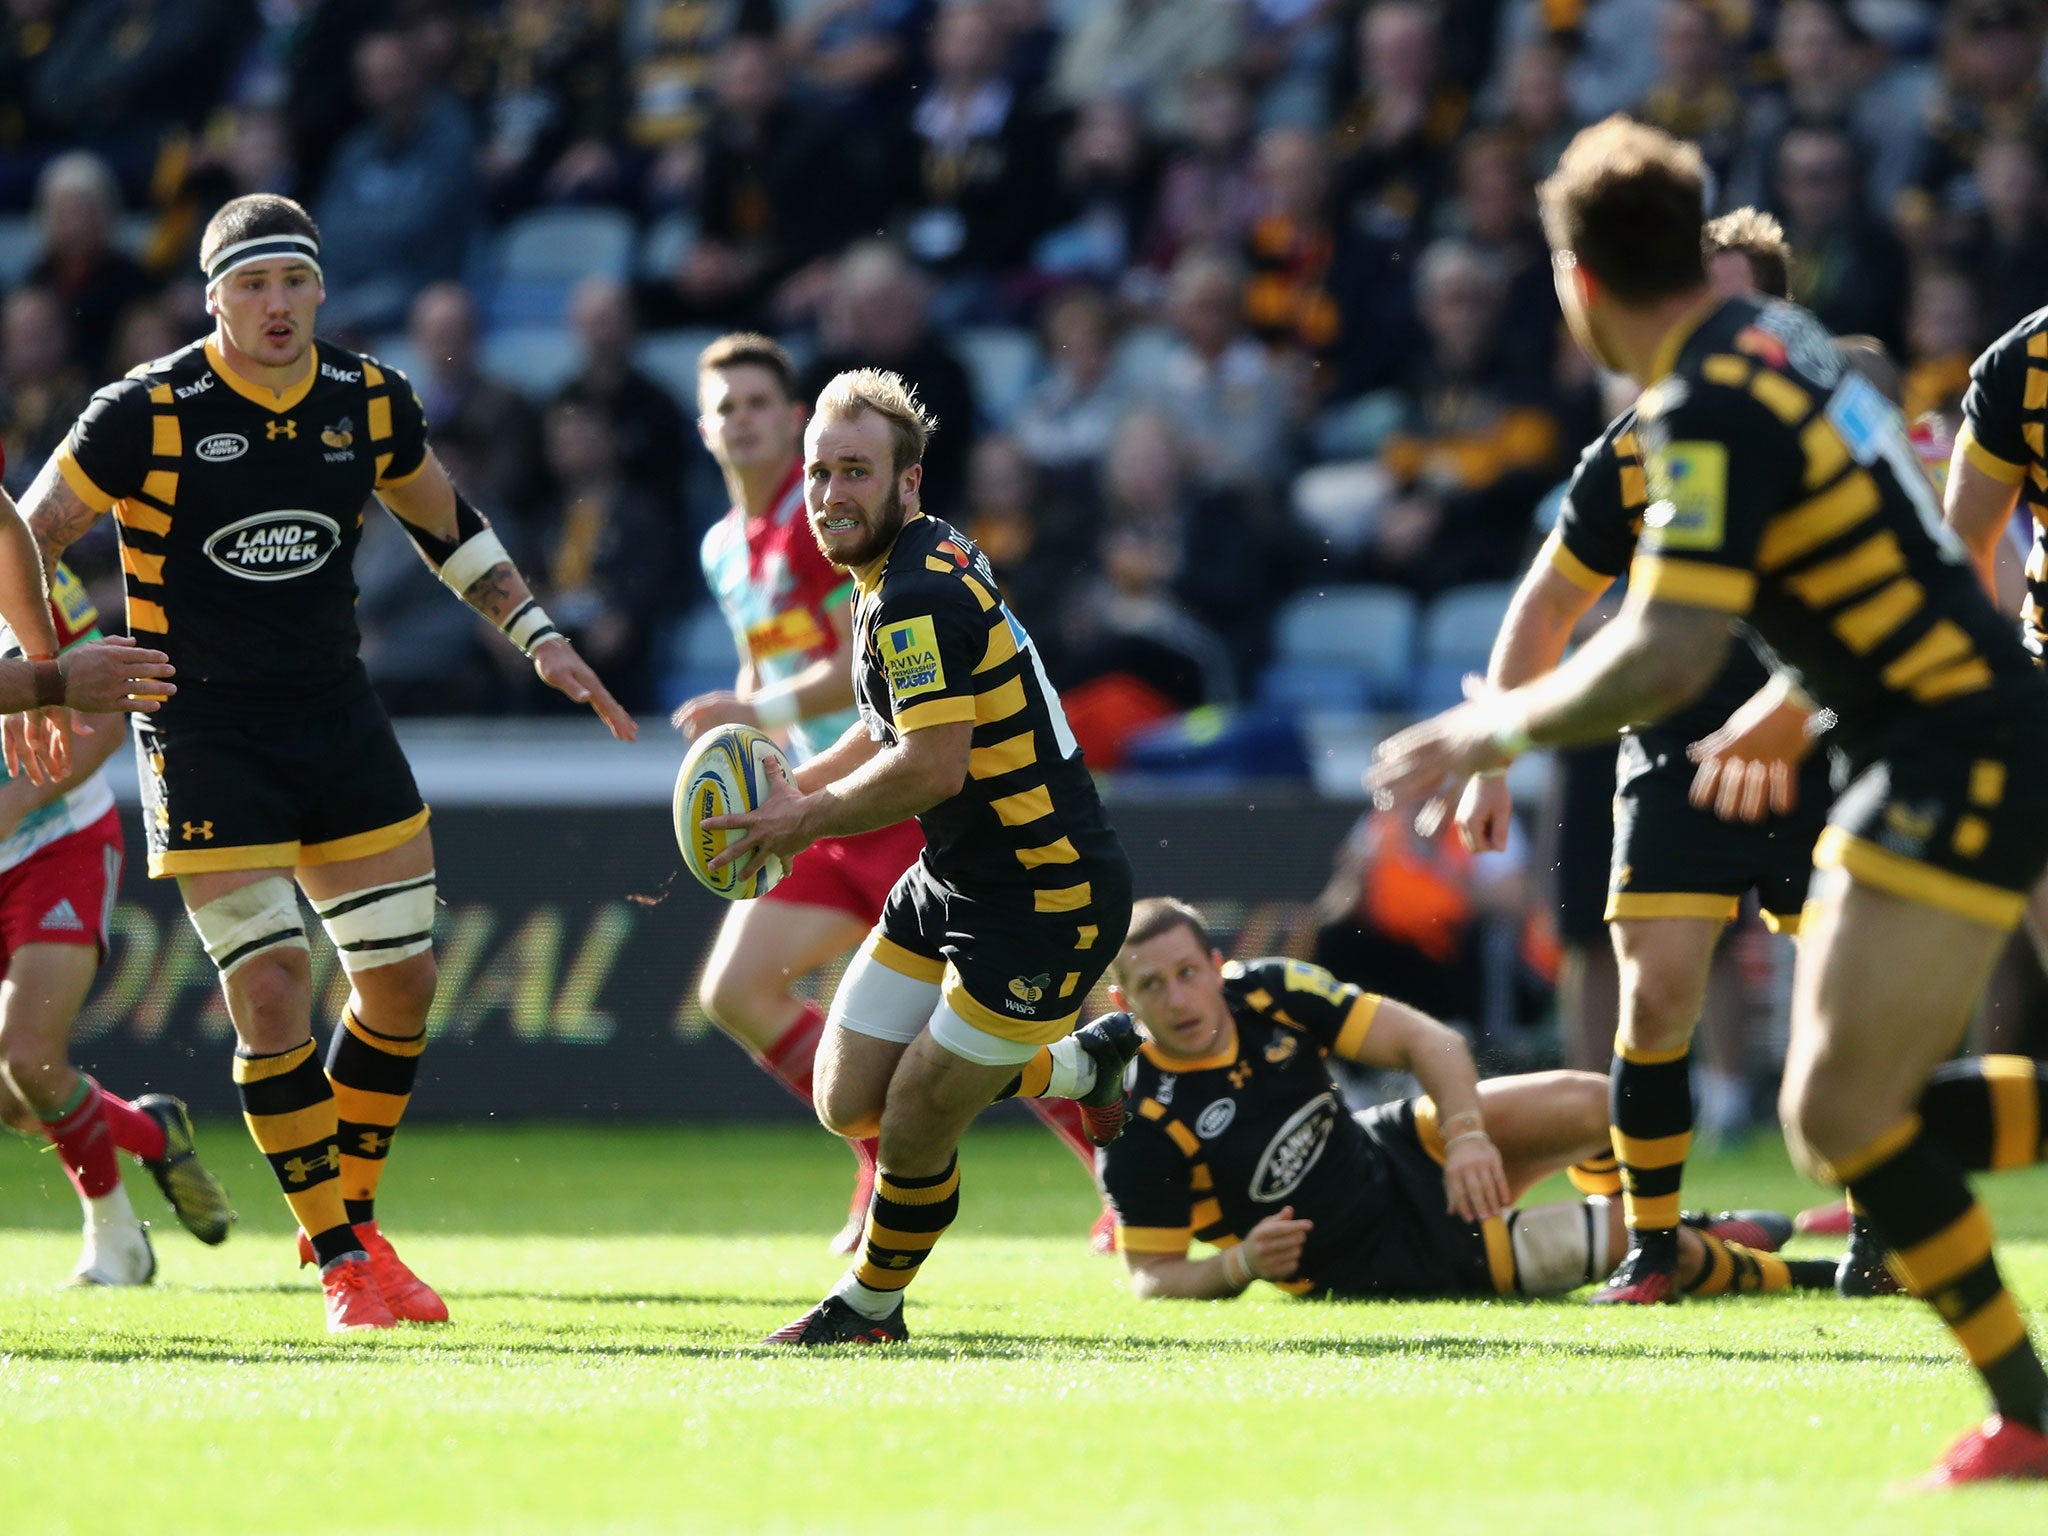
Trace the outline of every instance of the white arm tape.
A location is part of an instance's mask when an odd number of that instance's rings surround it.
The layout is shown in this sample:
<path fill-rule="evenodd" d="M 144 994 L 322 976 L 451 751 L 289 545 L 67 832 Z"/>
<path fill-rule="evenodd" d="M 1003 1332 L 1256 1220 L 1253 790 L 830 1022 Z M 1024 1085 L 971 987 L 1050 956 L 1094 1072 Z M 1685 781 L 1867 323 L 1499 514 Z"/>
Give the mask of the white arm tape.
<path fill-rule="evenodd" d="M 534 647 L 540 640 L 560 634 L 545 611 L 535 602 L 530 600 L 514 613 L 503 628 L 503 632 L 523 652 L 530 656 Z"/>
<path fill-rule="evenodd" d="M 467 589 L 497 565 L 509 562 L 509 556 L 498 536 L 488 527 L 457 546 L 438 571 L 439 579 L 458 595 L 466 594 Z"/>
<path fill-rule="evenodd" d="M 760 728 L 771 731 L 785 728 L 798 722 L 802 717 L 801 705 L 795 687 L 787 682 L 755 692 L 748 701 L 755 712 Z"/>

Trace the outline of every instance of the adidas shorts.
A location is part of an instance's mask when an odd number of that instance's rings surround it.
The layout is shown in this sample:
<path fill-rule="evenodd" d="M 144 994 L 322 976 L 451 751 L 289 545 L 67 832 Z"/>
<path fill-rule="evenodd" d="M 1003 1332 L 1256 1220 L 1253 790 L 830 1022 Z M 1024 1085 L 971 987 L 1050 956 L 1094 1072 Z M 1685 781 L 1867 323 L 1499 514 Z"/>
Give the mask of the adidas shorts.
<path fill-rule="evenodd" d="M 110 809 L 98 820 L 43 847 L 12 868 L 0 873 L 0 967 L 28 944 L 96 945 L 102 961 L 106 956 L 111 915 L 118 891 L 125 849 L 118 809 Z"/>

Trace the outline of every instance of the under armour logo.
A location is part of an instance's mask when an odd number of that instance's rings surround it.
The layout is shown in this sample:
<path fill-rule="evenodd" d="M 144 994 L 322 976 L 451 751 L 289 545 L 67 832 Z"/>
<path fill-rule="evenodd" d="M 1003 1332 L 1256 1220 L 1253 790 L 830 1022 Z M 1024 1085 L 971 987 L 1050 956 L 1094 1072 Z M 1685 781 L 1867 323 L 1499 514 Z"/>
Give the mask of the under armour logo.
<path fill-rule="evenodd" d="M 187 820 L 182 823 L 182 836 L 185 841 L 199 840 L 210 841 L 214 837 L 212 820 L 197 823 Z"/>
<path fill-rule="evenodd" d="M 393 1140 L 391 1134 L 381 1135 L 374 1131 L 363 1131 L 359 1137 L 361 1155 L 367 1157 L 380 1157 L 387 1151 Z"/>
<path fill-rule="evenodd" d="M 1233 1088 L 1241 1089 L 1249 1079 L 1253 1072 L 1253 1065 L 1247 1061 L 1239 1061 L 1230 1070 L 1228 1076 Z"/>
<path fill-rule="evenodd" d="M 894 1254 L 886 1262 L 888 1267 L 894 1269 L 902 1269 L 912 1267 L 917 1261 L 908 1255 L 900 1254 Z"/>
<path fill-rule="evenodd" d="M 326 1171 L 338 1172 L 340 1164 L 339 1149 L 330 1146 L 323 1154 L 310 1159 L 295 1156 L 286 1160 L 283 1166 L 288 1181 L 293 1184 L 304 1184 L 315 1172 Z"/>
<path fill-rule="evenodd" d="M 270 420 L 266 426 L 267 440 L 274 441 L 281 437 L 291 440 L 296 439 L 296 424 L 294 419 Z"/>

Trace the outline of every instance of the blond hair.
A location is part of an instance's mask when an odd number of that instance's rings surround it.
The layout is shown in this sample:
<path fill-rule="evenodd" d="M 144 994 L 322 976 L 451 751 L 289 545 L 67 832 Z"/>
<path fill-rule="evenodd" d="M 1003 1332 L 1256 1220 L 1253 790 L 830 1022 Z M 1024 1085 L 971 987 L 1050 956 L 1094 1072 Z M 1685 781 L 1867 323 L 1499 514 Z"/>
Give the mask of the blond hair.
<path fill-rule="evenodd" d="M 1709 259 L 1722 254 L 1737 254 L 1745 258 L 1758 291 L 1772 298 L 1789 298 L 1790 247 L 1780 222 L 1770 214 L 1747 205 L 1720 216 L 1705 225 L 1702 232 L 1703 254 Z"/>
<path fill-rule="evenodd" d="M 939 428 L 937 418 L 919 401 L 914 387 L 896 372 L 872 368 L 842 372 L 828 382 L 816 401 L 816 415 L 849 418 L 867 410 L 886 419 L 893 441 L 893 469 L 897 473 L 922 462 L 930 437 Z"/>
<path fill-rule="evenodd" d="M 1697 148 L 1658 129 L 1617 114 L 1577 133 L 1539 193 L 1543 224 L 1553 252 L 1570 251 L 1595 279 L 1624 304 L 1643 305 L 1704 285 L 1705 275 L 1702 249 L 1704 162 Z"/>

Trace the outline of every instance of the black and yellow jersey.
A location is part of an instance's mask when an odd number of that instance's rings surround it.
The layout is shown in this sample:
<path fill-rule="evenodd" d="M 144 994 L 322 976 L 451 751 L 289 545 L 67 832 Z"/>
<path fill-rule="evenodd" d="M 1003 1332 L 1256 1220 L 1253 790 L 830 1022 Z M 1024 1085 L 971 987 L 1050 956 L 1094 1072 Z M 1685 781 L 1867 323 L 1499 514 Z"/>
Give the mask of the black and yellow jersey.
<path fill-rule="evenodd" d="M 1392 1198 L 1389 1172 L 1366 1134 L 1347 1111 L 1325 1057 L 1355 1058 L 1378 1013 L 1381 1000 L 1307 962 L 1270 958 L 1226 965 L 1224 987 L 1233 1029 L 1216 1053 L 1198 1060 L 1171 1057 L 1148 1042 L 1133 1067 L 1132 1116 L 1123 1135 L 1102 1153 L 1101 1174 L 1117 1220 L 1119 1246 L 1128 1252 L 1183 1254 L 1192 1238 L 1224 1248 L 1240 1241 L 1254 1224 L 1288 1206 L 1315 1224 L 1307 1237 L 1299 1279 L 1285 1289 L 1313 1290 L 1320 1270 L 1334 1270 L 1340 1254 L 1348 1268 L 1373 1244 Z"/>
<path fill-rule="evenodd" d="M 1807 312 L 1786 302 L 1737 298 L 1711 302 L 1670 334 L 1636 414 L 1649 503 L 1630 577 L 1632 590 L 1659 601 L 1704 607 L 1742 618 L 1813 699 L 1837 714 L 1836 743 L 1858 771 L 1872 759 L 1879 740 L 1901 730 L 1947 733 L 1962 746 L 2016 714 L 2048 716 L 2048 686 L 1981 590 L 1964 548 L 1946 524 L 1896 408 L 1868 381 L 1842 367 L 1828 332 Z"/>
<path fill-rule="evenodd" d="M 152 362 L 96 393 L 55 458 L 68 485 L 91 509 L 116 515 L 126 584 L 128 627 L 140 641 L 167 651 L 177 669 L 178 692 L 156 717 L 160 724 L 261 712 L 310 712 L 330 707 L 369 685 L 359 655 L 353 559 L 371 492 L 400 484 L 421 470 L 427 453 L 423 412 L 404 376 L 323 341 L 315 345 L 313 369 L 301 384 L 280 395 L 233 373 L 208 339 Z"/>
<path fill-rule="evenodd" d="M 1125 862 L 1061 706 L 1026 631 L 1003 603 L 987 559 L 966 537 L 943 521 L 917 514 L 908 518 L 880 568 L 856 573 L 856 703 L 871 738 L 888 746 L 922 727 L 972 720 L 970 775 L 960 791 L 917 817 L 928 841 L 923 861 L 935 877 L 953 888 L 1024 910 L 1061 913 L 1089 905 L 1091 873 L 1107 860 L 1121 871 Z"/>
<path fill-rule="evenodd" d="M 2048 306 L 2025 317 L 1974 361 L 1963 405 L 1964 421 L 1957 440 L 1971 463 L 1997 481 L 2016 488 L 2020 503 L 2034 519 L 2035 537 L 2026 566 L 2027 595 L 2022 614 L 2025 645 L 2038 657 L 2048 656 Z"/>
<path fill-rule="evenodd" d="M 1552 567 L 1583 591 L 1600 592 L 1627 573 L 1635 551 L 1648 501 L 1636 433 L 1633 407 L 1615 419 L 1583 454 L 1569 482 L 1552 538 L 1544 548 Z M 1747 642 L 1733 647 L 1724 670 L 1701 696 L 1641 734 L 1654 734 L 1682 748 L 1716 730 L 1768 680 L 1769 673 Z"/>

